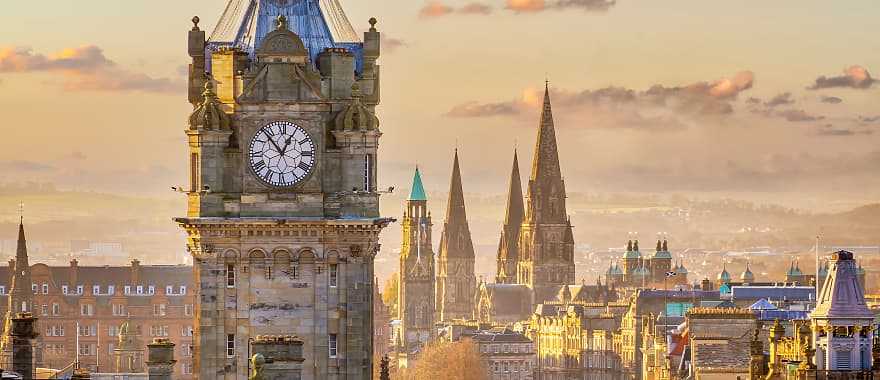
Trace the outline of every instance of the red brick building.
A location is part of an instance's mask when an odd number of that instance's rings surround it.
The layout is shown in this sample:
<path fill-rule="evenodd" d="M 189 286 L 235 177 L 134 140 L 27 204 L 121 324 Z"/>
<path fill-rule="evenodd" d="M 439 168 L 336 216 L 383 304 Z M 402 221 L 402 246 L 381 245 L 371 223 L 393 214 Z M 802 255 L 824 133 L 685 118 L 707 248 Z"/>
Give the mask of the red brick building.
<path fill-rule="evenodd" d="M 174 379 L 192 379 L 192 365 L 194 293 L 192 266 L 143 266 L 135 259 L 130 266 L 84 267 L 73 260 L 67 267 L 51 267 L 44 264 L 30 265 L 31 287 L 33 293 L 32 312 L 38 319 L 39 343 L 42 353 L 40 366 L 58 369 L 66 367 L 78 359 L 81 366 L 96 372 L 118 372 L 113 351 L 117 348 L 120 325 L 130 316 L 130 327 L 140 335 L 140 341 L 145 344 L 157 337 L 167 338 L 176 344 Z M 14 259 L 8 267 L 0 266 L 0 312 L 5 315 L 8 304 L 8 295 Z"/>

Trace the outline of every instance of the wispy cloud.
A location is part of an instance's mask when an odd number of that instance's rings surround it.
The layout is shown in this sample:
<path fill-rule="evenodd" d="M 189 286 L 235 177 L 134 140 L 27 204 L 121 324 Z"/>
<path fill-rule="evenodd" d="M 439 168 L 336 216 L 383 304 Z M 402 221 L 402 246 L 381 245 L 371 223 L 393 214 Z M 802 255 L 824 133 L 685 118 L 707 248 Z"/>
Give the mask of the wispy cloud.
<path fill-rule="evenodd" d="M 617 0 L 506 0 L 506 8 L 515 12 L 533 13 L 547 10 L 560 9 L 578 9 L 586 11 L 605 11 L 616 5 Z"/>
<path fill-rule="evenodd" d="M 843 71 L 843 75 L 837 76 L 821 76 L 815 80 L 814 84 L 807 88 L 813 90 L 832 88 L 843 88 L 866 89 L 878 82 L 876 79 L 872 78 L 869 72 L 862 66 L 855 65 L 847 68 Z"/>
<path fill-rule="evenodd" d="M 13 73 L 42 72 L 55 73 L 61 76 L 63 89 L 73 91 L 134 91 L 156 93 L 181 93 L 185 88 L 184 82 L 167 78 L 154 78 L 142 73 L 132 71 L 121 66 L 106 57 L 101 48 L 91 45 L 66 49 L 51 55 L 39 54 L 28 48 L 16 47 L 0 48 L 0 73 Z"/>
<path fill-rule="evenodd" d="M 420 18 L 434 18 L 446 16 L 454 14 L 467 15 L 488 15 L 492 13 L 493 9 L 490 5 L 478 2 L 471 2 L 459 7 L 454 7 L 439 0 L 433 0 L 428 2 L 420 9 L 419 14 Z"/>
<path fill-rule="evenodd" d="M 46 172 L 55 170 L 55 167 L 48 164 L 38 162 L 21 160 L 13 160 L 11 161 L 4 161 L 0 162 L 0 169 L 13 172 Z"/>
<path fill-rule="evenodd" d="M 790 105 L 795 103 L 794 98 L 793 100 L 792 95 L 789 91 L 776 96 L 772 98 L 768 101 L 764 103 L 765 106 L 770 107 L 775 107 L 785 105 Z"/>
<path fill-rule="evenodd" d="M 839 97 L 831 96 L 823 96 L 819 98 L 822 103 L 833 104 L 839 104 L 843 102 L 843 99 Z"/>

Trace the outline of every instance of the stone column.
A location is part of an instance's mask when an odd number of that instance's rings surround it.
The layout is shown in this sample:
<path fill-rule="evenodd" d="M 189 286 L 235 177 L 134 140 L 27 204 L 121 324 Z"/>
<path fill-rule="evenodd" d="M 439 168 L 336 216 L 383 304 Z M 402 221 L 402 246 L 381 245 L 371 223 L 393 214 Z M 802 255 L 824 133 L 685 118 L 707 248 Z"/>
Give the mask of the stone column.
<path fill-rule="evenodd" d="M 174 358 L 174 350 L 175 344 L 166 338 L 156 338 L 153 342 L 147 345 L 148 349 L 147 370 L 149 380 L 172 380 L 173 372 L 176 361 Z"/>
<path fill-rule="evenodd" d="M 34 357 L 34 340 L 39 335 L 35 330 L 35 324 L 37 320 L 30 312 L 18 313 L 12 320 L 12 330 L 11 334 L 12 348 L 12 370 L 21 375 L 23 380 L 31 380 L 35 378 Z"/>

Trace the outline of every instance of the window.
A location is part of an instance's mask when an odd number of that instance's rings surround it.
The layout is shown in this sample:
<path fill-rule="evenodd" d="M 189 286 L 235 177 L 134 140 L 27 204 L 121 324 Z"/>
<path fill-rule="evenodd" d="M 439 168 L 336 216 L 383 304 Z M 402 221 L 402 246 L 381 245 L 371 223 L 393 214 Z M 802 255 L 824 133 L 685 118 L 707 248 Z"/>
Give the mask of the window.
<path fill-rule="evenodd" d="M 129 295 L 131 292 L 131 286 L 126 285 L 125 287 L 124 285 L 124 295 Z"/>
<path fill-rule="evenodd" d="M 835 352 L 836 358 L 837 370 L 851 370 L 851 352 L 848 350 L 838 350 Z"/>
<path fill-rule="evenodd" d="M 174 293 L 173 286 L 169 286 L 171 285 L 167 286 L 166 287 L 165 291 L 166 295 L 173 295 Z"/>
<path fill-rule="evenodd" d="M 83 285 L 78 285 L 76 288 L 77 293 L 78 295 L 82 295 L 84 290 L 82 289 L 84 288 Z"/>
<path fill-rule="evenodd" d="M 234 265 L 228 263 L 226 273 L 227 288 L 234 288 L 235 286 L 235 270 Z"/>
<path fill-rule="evenodd" d="M 291 277 L 294 278 L 298 278 L 299 276 L 299 269 L 297 265 L 293 265 L 290 270 L 291 272 Z"/>
<path fill-rule="evenodd" d="M 81 315 L 84 316 L 92 316 L 94 313 L 94 305 L 90 304 L 81 304 Z"/>
<path fill-rule="evenodd" d="M 112 343 L 109 343 L 108 346 L 108 354 L 113 355 L 115 347 L 116 346 Z"/>
<path fill-rule="evenodd" d="M 185 316 L 192 316 L 193 314 L 193 304 L 185 304 L 184 307 L 184 312 Z"/>
<path fill-rule="evenodd" d="M 94 285 L 92 291 L 94 296 L 95 295 L 100 295 L 101 293 L 100 289 L 100 285 Z"/>
<path fill-rule="evenodd" d="M 235 335 L 233 334 L 227 334 L 226 351 L 227 357 L 231 357 L 230 358 L 235 356 Z"/>
<path fill-rule="evenodd" d="M 62 288 L 62 293 L 65 295 L 69 294 L 68 293 L 68 287 L 67 285 L 63 285 Z"/>
<path fill-rule="evenodd" d="M 154 295 L 155 293 L 155 286 L 151 285 L 149 286 L 147 291 L 148 295 Z"/>
<path fill-rule="evenodd" d="M 57 303 L 53 303 L 52 306 L 52 315 L 56 316 L 60 315 L 60 305 Z"/>
<path fill-rule="evenodd" d="M 6 293 L 5 286 L 0 286 L 0 295 L 4 294 Z"/>
<path fill-rule="evenodd" d="M 45 316 L 48 315 L 48 310 L 49 312 L 48 305 L 44 304 L 42 305 L 41 306 L 41 314 Z"/>
<path fill-rule="evenodd" d="M 179 295 L 186 295 L 186 286 L 180 286 L 179 289 Z"/>
<path fill-rule="evenodd" d="M 192 374 L 193 372 L 193 364 L 191 363 L 183 363 L 182 369 L 182 373 L 185 374 Z"/>
<path fill-rule="evenodd" d="M 192 344 L 185 344 L 182 349 L 183 351 L 183 355 L 188 357 L 192 357 L 194 354 L 194 348 Z"/>
<path fill-rule="evenodd" d="M 97 354 L 96 345 L 94 344 L 85 343 L 81 343 L 79 347 L 79 354 L 82 356 L 90 356 L 95 355 Z"/>
<path fill-rule="evenodd" d="M 264 271 L 265 278 L 268 280 L 271 280 L 272 278 L 272 266 L 270 265 L 266 265 Z"/>
<path fill-rule="evenodd" d="M 97 329 L 95 325 L 79 325 L 79 336 L 97 336 Z"/>
<path fill-rule="evenodd" d="M 42 283 L 42 293 L 44 294 L 48 294 L 49 288 L 48 284 L 44 283 L 43 285 Z"/>
<path fill-rule="evenodd" d="M 136 287 L 136 291 L 137 295 L 142 295 L 143 293 L 143 286 L 140 286 L 140 285 Z"/>
<path fill-rule="evenodd" d="M 336 264 L 330 264 L 329 269 L 329 286 L 332 287 L 337 287 L 338 283 L 338 265 Z"/>
<path fill-rule="evenodd" d="M 196 191 L 199 187 L 199 167 L 198 165 L 199 157 L 197 153 L 192 153 L 191 156 L 191 182 L 190 187 L 191 191 Z"/>
<path fill-rule="evenodd" d="M 366 154 L 364 157 L 364 191 L 368 192 L 372 190 L 373 186 L 372 180 L 372 176 L 373 158 L 371 154 Z"/>
<path fill-rule="evenodd" d="M 156 316 L 165 316 L 166 314 L 166 304 L 154 304 L 153 307 L 153 315 Z"/>
<path fill-rule="evenodd" d="M 191 326 L 183 326 L 181 329 L 181 336 L 185 337 L 189 337 L 193 336 L 193 327 Z"/>
<path fill-rule="evenodd" d="M 64 335 L 64 328 L 63 324 L 58 324 L 60 325 L 53 325 L 47 326 L 46 330 L 46 334 L 47 336 L 56 337 L 63 337 Z"/>
<path fill-rule="evenodd" d="M 107 294 L 110 295 L 114 295 L 115 293 L 115 286 L 113 285 L 108 285 L 108 289 Z"/>
<path fill-rule="evenodd" d="M 38 288 L 37 284 L 32 284 L 32 291 L 35 295 L 36 294 L 38 293 Z"/>
<path fill-rule="evenodd" d="M 168 335 L 168 326 L 166 325 L 155 325 L 151 326 L 151 336 L 158 337 L 167 337 Z"/>
<path fill-rule="evenodd" d="M 112 307 L 112 312 L 114 316 L 124 316 L 126 315 L 125 310 L 125 305 L 121 304 L 113 304 Z"/>
<path fill-rule="evenodd" d="M 108 327 L 108 336 L 113 337 L 118 337 L 119 333 L 119 327 L 114 325 L 112 325 Z"/>
<path fill-rule="evenodd" d="M 335 334 L 329 334 L 329 357 L 332 358 L 336 358 L 338 353 L 337 346 L 337 335 Z"/>

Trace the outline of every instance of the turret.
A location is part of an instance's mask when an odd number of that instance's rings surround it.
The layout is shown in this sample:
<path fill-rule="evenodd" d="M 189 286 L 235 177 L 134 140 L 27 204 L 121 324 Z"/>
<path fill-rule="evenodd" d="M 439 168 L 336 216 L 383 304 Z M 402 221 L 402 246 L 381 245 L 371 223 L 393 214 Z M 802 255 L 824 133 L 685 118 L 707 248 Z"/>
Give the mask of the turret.
<path fill-rule="evenodd" d="M 368 95 L 367 99 L 370 104 L 378 104 L 380 100 L 380 86 L 379 82 L 380 70 L 380 66 L 376 63 L 380 56 L 381 46 L 381 36 L 376 27 L 377 21 L 375 17 L 369 20 L 370 27 L 368 31 L 364 32 L 363 55 L 363 65 L 361 79 L 362 90 Z"/>

